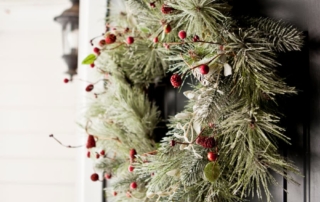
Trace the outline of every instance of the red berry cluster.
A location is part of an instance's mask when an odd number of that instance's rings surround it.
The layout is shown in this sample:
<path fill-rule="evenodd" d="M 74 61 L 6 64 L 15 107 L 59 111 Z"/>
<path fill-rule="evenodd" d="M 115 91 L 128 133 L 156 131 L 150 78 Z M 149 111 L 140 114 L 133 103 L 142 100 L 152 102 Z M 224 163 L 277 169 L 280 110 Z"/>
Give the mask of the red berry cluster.
<path fill-rule="evenodd" d="M 133 172 L 134 168 L 131 164 L 132 163 L 133 163 L 136 157 L 135 156 L 137 153 L 135 149 L 131 149 L 129 153 L 130 159 L 130 166 L 129 164 L 128 170 L 129 172 Z"/>
<path fill-rule="evenodd" d="M 161 12 L 164 14 L 169 14 L 173 11 L 175 10 L 173 8 L 168 6 L 169 5 L 163 4 L 161 8 Z"/>
<path fill-rule="evenodd" d="M 176 88 L 180 87 L 182 83 L 182 79 L 180 75 L 178 74 L 173 74 L 170 79 L 170 81 L 173 87 Z"/>
<path fill-rule="evenodd" d="M 200 145 L 205 148 L 212 148 L 216 146 L 216 143 L 214 137 L 198 136 L 197 140 L 196 141 L 197 144 Z"/>
<path fill-rule="evenodd" d="M 87 144 L 86 145 L 87 149 L 90 149 L 96 147 L 96 143 L 95 139 L 93 135 L 89 135 L 87 140 Z"/>

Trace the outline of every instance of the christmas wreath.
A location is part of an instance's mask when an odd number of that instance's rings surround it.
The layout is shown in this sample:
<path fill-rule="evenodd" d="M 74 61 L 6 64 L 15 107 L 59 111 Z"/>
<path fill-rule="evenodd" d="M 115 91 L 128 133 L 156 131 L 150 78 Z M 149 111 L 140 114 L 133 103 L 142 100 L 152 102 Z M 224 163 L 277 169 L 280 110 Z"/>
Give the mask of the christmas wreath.
<path fill-rule="evenodd" d="M 295 167 L 278 153 L 277 140 L 289 142 L 289 138 L 284 135 L 284 130 L 279 124 L 280 118 L 276 98 L 285 94 L 296 94 L 295 87 L 290 87 L 277 74 L 278 63 L 276 58 L 279 53 L 289 51 L 298 51 L 303 43 L 302 33 L 287 23 L 267 18 L 236 17 L 232 16 L 232 6 L 225 0 L 153 0 L 125 0 L 125 10 L 109 17 L 106 32 L 101 36 L 92 40 L 94 54 L 90 54 L 82 63 L 93 66 L 101 76 L 100 82 L 89 84 L 86 90 L 96 97 L 86 112 L 87 122 L 85 128 L 88 134 L 88 156 L 94 161 L 96 172 L 90 176 L 93 181 L 99 180 L 100 173 L 105 173 L 105 177 L 109 182 L 105 193 L 115 201 L 179 201 L 220 202 L 243 201 L 255 195 L 260 199 L 265 195 L 264 201 L 271 201 L 272 197 L 268 187 L 270 183 L 277 183 L 270 171 L 274 171 L 290 181 L 295 181 L 287 172 L 299 173 Z M 189 86 L 193 89 L 182 93 L 190 100 L 184 110 L 169 119 L 169 131 L 159 144 L 153 141 L 153 132 L 160 120 L 157 106 L 148 100 L 146 92 L 150 84 L 159 82 L 168 73 L 172 75 L 170 80 L 173 88 L 180 88 L 189 76 L 194 80 Z"/>

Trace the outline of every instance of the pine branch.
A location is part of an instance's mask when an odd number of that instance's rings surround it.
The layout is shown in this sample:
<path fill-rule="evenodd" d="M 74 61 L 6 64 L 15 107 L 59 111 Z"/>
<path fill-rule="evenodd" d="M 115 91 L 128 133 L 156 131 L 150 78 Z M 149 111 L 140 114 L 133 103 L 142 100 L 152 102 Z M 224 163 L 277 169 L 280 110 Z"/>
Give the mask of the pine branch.
<path fill-rule="evenodd" d="M 271 49 L 281 52 L 290 51 L 299 51 L 301 48 L 303 44 L 303 37 L 304 39 L 302 32 L 297 29 L 291 25 L 280 20 L 275 20 L 268 18 L 252 18 L 254 19 L 250 19 L 244 20 L 248 23 L 249 23 L 258 30 L 262 32 L 263 35 L 268 41 L 271 45 L 270 46 Z"/>

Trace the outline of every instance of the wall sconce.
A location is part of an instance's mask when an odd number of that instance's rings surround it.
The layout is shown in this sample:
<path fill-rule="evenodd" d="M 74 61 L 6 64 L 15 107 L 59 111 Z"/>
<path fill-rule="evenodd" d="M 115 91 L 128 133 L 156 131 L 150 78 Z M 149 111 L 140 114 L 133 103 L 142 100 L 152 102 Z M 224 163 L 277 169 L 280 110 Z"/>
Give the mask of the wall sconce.
<path fill-rule="evenodd" d="M 62 14 L 54 18 L 55 21 L 60 23 L 62 26 L 62 30 L 63 54 L 62 58 L 64 59 L 68 66 L 68 70 L 66 73 L 70 75 L 70 82 L 75 74 L 77 74 L 78 56 L 78 36 L 79 14 L 79 0 L 70 0 L 72 3 L 72 7 L 62 12 Z"/>

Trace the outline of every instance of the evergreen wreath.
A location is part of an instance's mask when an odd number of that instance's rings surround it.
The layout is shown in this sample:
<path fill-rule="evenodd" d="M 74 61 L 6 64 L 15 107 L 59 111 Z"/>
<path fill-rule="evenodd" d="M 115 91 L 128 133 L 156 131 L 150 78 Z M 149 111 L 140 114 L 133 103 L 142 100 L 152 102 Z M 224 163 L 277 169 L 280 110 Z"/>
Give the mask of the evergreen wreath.
<path fill-rule="evenodd" d="M 97 90 L 98 83 L 89 84 L 85 91 L 94 93 L 95 99 L 86 112 L 87 122 L 85 127 L 88 134 L 88 155 L 94 162 L 96 170 L 106 173 L 105 177 L 110 181 L 106 194 L 115 201 L 147 201 L 238 202 L 257 195 L 261 200 L 265 192 L 265 201 L 271 201 L 272 197 L 268 187 L 269 183 L 278 184 L 269 171 L 274 171 L 290 181 L 295 182 L 288 172 L 299 173 L 296 167 L 282 157 L 278 152 L 277 139 L 289 143 L 289 138 L 284 135 L 284 129 L 279 126 L 280 114 L 277 109 L 276 98 L 281 95 L 296 93 L 295 87 L 290 87 L 277 74 L 278 63 L 276 57 L 280 52 L 299 51 L 303 43 L 303 34 L 288 23 L 267 18 L 235 17 L 230 13 L 232 8 L 227 0 L 157 0 L 125 0 L 126 12 L 120 12 L 108 19 L 106 32 L 101 36 L 91 41 L 94 53 L 85 58 L 83 63 L 95 68 L 102 76 L 103 89 Z M 160 113 L 155 105 L 147 99 L 146 91 L 150 84 L 159 82 L 169 71 L 173 88 L 180 88 L 187 77 L 193 77 L 192 90 L 183 93 L 190 100 L 184 110 L 170 119 L 169 132 L 159 145 L 153 141 L 152 134 L 158 123 Z M 99 180 L 99 175 L 95 173 L 90 177 L 94 181 Z"/>

